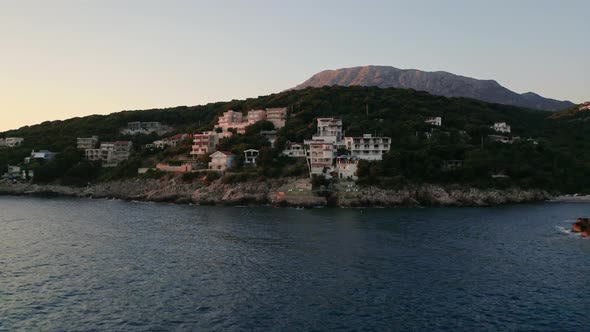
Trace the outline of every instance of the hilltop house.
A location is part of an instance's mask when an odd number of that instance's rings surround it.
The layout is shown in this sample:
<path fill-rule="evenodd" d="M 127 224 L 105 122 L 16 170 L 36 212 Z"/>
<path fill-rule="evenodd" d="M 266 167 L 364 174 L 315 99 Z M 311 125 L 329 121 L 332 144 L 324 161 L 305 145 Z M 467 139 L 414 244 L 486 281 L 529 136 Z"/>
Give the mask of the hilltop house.
<path fill-rule="evenodd" d="M 251 149 L 249 149 L 244 151 L 244 158 L 245 156 L 244 163 L 246 165 L 256 166 L 256 161 L 259 155 L 259 150 Z"/>
<path fill-rule="evenodd" d="M 214 131 L 209 131 L 201 134 L 195 134 L 193 137 L 193 142 L 192 149 L 190 153 L 194 157 L 206 155 L 214 151 L 216 147 L 219 142 L 219 135 Z"/>
<path fill-rule="evenodd" d="M 99 140 L 98 136 L 90 136 L 92 137 L 84 138 L 77 138 L 77 149 L 83 150 L 90 149 L 95 149 L 99 141 Z"/>
<path fill-rule="evenodd" d="M 209 163 L 209 170 L 213 170 L 223 172 L 233 168 L 235 164 L 235 156 L 231 152 L 223 151 L 217 151 L 210 155 L 211 160 Z"/>
<path fill-rule="evenodd" d="M 370 134 L 365 134 L 361 137 L 345 137 L 345 141 L 346 149 L 350 151 L 351 155 L 357 156 L 359 159 L 368 160 L 382 160 L 382 155 L 390 151 L 391 141 L 391 137 L 374 137 Z"/>
<path fill-rule="evenodd" d="M 427 117 L 424 122 L 431 125 L 440 127 L 441 125 L 442 127 L 442 117 Z"/>
<path fill-rule="evenodd" d="M 120 132 L 125 135 L 130 135 L 145 134 L 156 133 L 160 135 L 168 131 L 170 128 L 161 124 L 160 122 L 129 122 L 127 127 Z"/>
<path fill-rule="evenodd" d="M 244 134 L 247 126 L 254 124 L 261 121 L 269 121 L 275 126 L 275 130 L 284 127 L 286 120 L 287 108 L 271 108 L 264 110 L 260 109 L 248 111 L 246 118 L 241 112 L 230 110 L 223 113 L 223 115 L 218 117 L 218 121 L 215 127 L 221 129 L 222 137 L 226 137 L 231 136 L 230 129 L 234 129 L 239 134 Z"/>
<path fill-rule="evenodd" d="M 18 137 L 8 137 L 4 139 L 0 138 L 0 147 L 6 147 L 13 148 L 19 146 L 24 142 L 24 138 Z"/>

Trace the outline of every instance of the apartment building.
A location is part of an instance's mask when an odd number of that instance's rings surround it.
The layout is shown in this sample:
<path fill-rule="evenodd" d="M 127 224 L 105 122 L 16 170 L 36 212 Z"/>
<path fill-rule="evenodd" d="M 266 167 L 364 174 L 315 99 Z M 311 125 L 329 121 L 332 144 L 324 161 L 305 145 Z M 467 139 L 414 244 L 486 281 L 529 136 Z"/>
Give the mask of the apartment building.
<path fill-rule="evenodd" d="M 219 142 L 219 135 L 214 131 L 210 131 L 200 134 L 195 134 L 193 137 L 193 144 L 192 149 L 190 153 L 193 156 L 198 156 L 207 155 L 215 151 L 216 147 Z"/>
<path fill-rule="evenodd" d="M 132 141 L 119 141 L 115 142 L 102 142 L 99 149 L 85 149 L 85 156 L 88 160 L 95 161 L 102 161 L 102 167 L 116 167 L 119 163 L 128 159 L 131 153 L 132 149 Z"/>
<path fill-rule="evenodd" d="M 282 154 L 289 157 L 296 158 L 302 158 L 306 157 L 306 153 L 303 145 L 304 144 L 287 142 L 287 144 L 285 150 L 283 150 Z"/>
<path fill-rule="evenodd" d="M 279 129 L 285 126 L 286 122 L 287 114 L 287 108 L 267 108 L 266 111 L 266 120 L 272 123 L 275 127 L 275 129 Z"/>
<path fill-rule="evenodd" d="M 323 174 L 328 175 L 333 169 L 333 163 L 336 153 L 336 149 L 334 143 L 321 140 L 306 140 L 304 143 L 306 147 L 306 153 L 310 174 L 310 176 Z"/>
<path fill-rule="evenodd" d="M 346 149 L 350 151 L 351 155 L 356 156 L 360 159 L 365 160 L 382 160 L 382 155 L 390 151 L 391 143 L 391 137 L 374 137 L 370 134 L 365 134 L 361 137 L 345 137 L 345 143 Z"/>
<path fill-rule="evenodd" d="M 317 129 L 316 134 L 312 136 L 313 140 L 322 140 L 326 142 L 330 142 L 337 145 L 341 145 L 343 138 L 342 121 L 340 118 L 329 117 L 325 118 L 317 118 Z"/>
<path fill-rule="evenodd" d="M 503 133 L 511 133 L 511 126 L 506 123 L 507 122 L 497 122 L 491 127 L 494 131 L 498 132 Z"/>
<path fill-rule="evenodd" d="M 98 136 L 90 136 L 92 137 L 84 138 L 77 138 L 77 149 L 83 150 L 90 149 L 95 149 L 99 141 L 99 140 Z"/>

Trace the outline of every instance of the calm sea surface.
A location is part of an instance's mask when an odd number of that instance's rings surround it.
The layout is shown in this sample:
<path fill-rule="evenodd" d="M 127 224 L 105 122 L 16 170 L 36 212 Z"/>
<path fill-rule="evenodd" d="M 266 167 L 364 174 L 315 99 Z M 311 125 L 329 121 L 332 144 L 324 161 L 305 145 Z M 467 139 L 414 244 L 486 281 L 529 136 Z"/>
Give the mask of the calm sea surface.
<path fill-rule="evenodd" d="M 423 331 L 446 330 L 526 330 L 589 331 L 590 325 L 590 242 L 564 231 L 577 216 L 590 216 L 590 204 L 540 204 L 490 208 L 352 209 L 295 209 L 205 207 L 98 200 L 49 199 L 0 197 L 0 331 L 169 330 L 414 330 Z"/>

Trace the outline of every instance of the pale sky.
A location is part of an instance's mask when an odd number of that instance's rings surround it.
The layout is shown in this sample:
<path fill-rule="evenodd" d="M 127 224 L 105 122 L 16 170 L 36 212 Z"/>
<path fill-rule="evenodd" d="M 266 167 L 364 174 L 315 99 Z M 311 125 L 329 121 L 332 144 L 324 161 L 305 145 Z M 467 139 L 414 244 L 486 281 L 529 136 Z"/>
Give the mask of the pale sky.
<path fill-rule="evenodd" d="M 123 0 L 0 0 L 0 131 L 45 121 L 127 110 L 202 104 L 210 102 L 255 97 L 281 91 L 300 83 L 321 70 L 372 64 L 433 71 L 440 70 L 481 79 L 494 79 L 506 87 L 520 93 L 532 91 L 547 97 L 582 102 L 590 99 L 590 0 L 538 1 L 534 0 L 486 1 L 471 0 L 457 1 L 379 1 L 315 0 L 283 1 L 245 0 L 241 1 Z"/>

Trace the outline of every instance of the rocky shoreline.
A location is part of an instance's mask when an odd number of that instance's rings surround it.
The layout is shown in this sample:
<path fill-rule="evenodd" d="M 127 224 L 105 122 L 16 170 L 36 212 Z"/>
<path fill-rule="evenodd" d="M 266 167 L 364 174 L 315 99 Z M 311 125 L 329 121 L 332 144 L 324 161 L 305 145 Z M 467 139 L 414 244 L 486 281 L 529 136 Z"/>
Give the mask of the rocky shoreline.
<path fill-rule="evenodd" d="M 310 191 L 300 194 L 289 194 L 284 188 L 297 179 L 281 179 L 262 182 L 247 182 L 232 184 L 224 184 L 219 180 L 207 185 L 200 183 L 184 183 L 178 178 L 164 180 L 148 179 L 134 179 L 96 184 L 84 188 L 55 185 L 17 184 L 0 183 L 0 195 L 57 196 L 102 198 L 186 204 L 235 206 L 236 205 L 266 205 L 290 207 L 316 207 L 320 206 L 343 207 L 388 207 L 411 206 L 494 206 L 506 204 L 546 201 L 553 197 L 549 192 L 541 190 L 528 190 L 513 188 L 503 190 L 495 189 L 481 189 L 456 185 L 446 186 L 426 184 L 407 186 L 400 189 L 383 189 L 375 187 L 362 187 L 354 192 L 337 191 L 319 196 Z"/>

